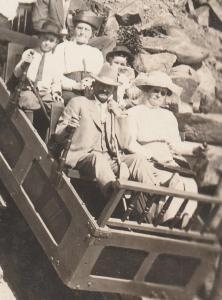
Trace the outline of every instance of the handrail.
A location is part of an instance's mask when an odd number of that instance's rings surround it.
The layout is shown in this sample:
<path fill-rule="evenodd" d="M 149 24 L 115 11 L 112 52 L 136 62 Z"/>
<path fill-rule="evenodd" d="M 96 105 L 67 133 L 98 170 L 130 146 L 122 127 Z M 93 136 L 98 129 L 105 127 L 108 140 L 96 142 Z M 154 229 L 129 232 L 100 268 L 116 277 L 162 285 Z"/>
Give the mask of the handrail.
<path fill-rule="evenodd" d="M 187 200 L 184 201 L 193 200 L 202 203 L 209 203 L 217 205 L 222 205 L 222 197 L 212 197 L 202 194 L 177 190 L 175 189 L 147 184 L 142 183 L 138 182 L 123 180 L 117 180 L 115 184 L 116 189 L 112 196 L 112 197 L 103 210 L 100 216 L 97 221 L 99 226 L 104 227 L 107 223 L 109 219 L 112 215 L 117 206 L 121 200 L 121 195 L 123 195 L 126 190 L 129 191 L 146 193 L 156 195 L 160 195 L 172 197 L 177 197 L 182 198 Z"/>
<path fill-rule="evenodd" d="M 117 180 L 116 185 L 117 188 L 122 189 L 136 191 L 144 192 L 145 193 L 151 193 L 155 194 L 162 195 L 174 196 L 182 198 L 188 198 L 191 200 L 195 200 L 199 202 L 205 203 L 220 204 L 222 205 L 222 197 L 213 196 L 209 196 L 202 194 L 198 193 L 194 193 L 186 191 L 182 191 L 170 188 L 141 183 L 140 182 L 121 180 Z"/>

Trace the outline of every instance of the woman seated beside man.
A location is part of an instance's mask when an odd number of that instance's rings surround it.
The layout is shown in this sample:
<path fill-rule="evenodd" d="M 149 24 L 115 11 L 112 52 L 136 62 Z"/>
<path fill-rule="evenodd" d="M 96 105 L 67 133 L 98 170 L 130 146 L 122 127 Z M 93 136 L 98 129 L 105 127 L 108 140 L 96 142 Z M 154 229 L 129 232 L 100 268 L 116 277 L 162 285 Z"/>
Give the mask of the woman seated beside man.
<path fill-rule="evenodd" d="M 142 90 L 142 104 L 129 109 L 127 118 L 122 118 L 122 146 L 127 152 L 140 154 L 147 157 L 153 177 L 155 185 L 165 186 L 169 186 L 175 189 L 184 190 L 192 192 L 197 192 L 197 185 L 194 179 L 190 177 L 185 177 L 181 175 L 178 168 L 178 172 L 173 171 L 173 167 L 177 167 L 178 155 L 182 158 L 181 155 L 192 155 L 196 147 L 191 146 L 185 142 L 181 141 L 177 120 L 173 113 L 165 108 L 171 104 L 166 102 L 170 99 L 169 95 L 176 94 L 179 96 L 181 92 L 181 88 L 174 84 L 168 75 L 159 71 L 154 71 L 149 74 L 141 73 L 135 80 L 135 85 Z M 183 216 L 182 227 L 186 226 L 187 223 L 197 208 L 197 202 L 189 200 L 181 215 Z M 168 221 L 174 217 L 183 201 L 183 199 L 174 197 L 174 199 L 167 210 L 163 222 Z M 158 205 L 158 212 L 161 208 L 161 205 Z M 141 204 L 144 208 L 145 203 Z M 153 212 L 154 216 L 157 212 Z"/>

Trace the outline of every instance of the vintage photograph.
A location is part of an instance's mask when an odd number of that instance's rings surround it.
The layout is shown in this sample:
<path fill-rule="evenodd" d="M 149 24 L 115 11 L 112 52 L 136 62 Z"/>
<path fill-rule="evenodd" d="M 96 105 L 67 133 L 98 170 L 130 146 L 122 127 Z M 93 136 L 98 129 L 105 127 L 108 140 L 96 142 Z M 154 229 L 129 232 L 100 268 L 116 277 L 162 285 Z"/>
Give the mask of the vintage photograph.
<path fill-rule="evenodd" d="M 222 300 L 222 0 L 0 0 L 0 300 Z"/>

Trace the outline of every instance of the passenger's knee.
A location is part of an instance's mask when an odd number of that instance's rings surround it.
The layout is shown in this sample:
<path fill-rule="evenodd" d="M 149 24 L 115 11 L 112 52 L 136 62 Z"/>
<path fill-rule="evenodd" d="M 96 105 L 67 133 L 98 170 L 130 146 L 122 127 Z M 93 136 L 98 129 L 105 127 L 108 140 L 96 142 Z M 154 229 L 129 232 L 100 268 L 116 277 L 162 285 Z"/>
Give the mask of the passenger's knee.
<path fill-rule="evenodd" d="M 184 183 L 184 187 L 185 191 L 187 191 L 197 193 L 198 191 L 198 187 L 196 181 L 192 178 L 184 178 L 183 183 Z"/>
<path fill-rule="evenodd" d="M 104 158 L 103 154 L 99 152 L 95 152 L 91 154 L 92 160 L 93 161 L 95 162 L 102 161 Z"/>

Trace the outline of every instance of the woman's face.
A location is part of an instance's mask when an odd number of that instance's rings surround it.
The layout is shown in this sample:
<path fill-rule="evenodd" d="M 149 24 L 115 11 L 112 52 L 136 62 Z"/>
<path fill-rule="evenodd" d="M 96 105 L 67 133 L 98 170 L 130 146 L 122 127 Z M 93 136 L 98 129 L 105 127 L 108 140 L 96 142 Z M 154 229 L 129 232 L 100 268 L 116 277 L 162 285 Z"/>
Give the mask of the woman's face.
<path fill-rule="evenodd" d="M 92 36 L 93 30 L 92 32 L 92 27 L 88 24 L 80 22 L 76 24 L 74 28 L 73 37 L 79 45 L 80 44 L 88 44 L 89 40 Z"/>
<path fill-rule="evenodd" d="M 152 87 L 145 87 L 143 88 L 144 94 L 144 100 L 146 100 L 151 106 L 156 107 L 160 107 L 165 105 L 166 104 L 166 100 L 167 94 L 168 96 L 170 92 L 167 88 L 159 87 L 154 87 L 150 86 Z"/>

